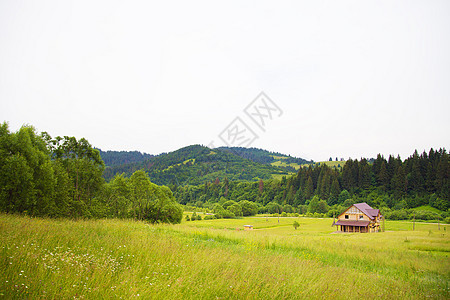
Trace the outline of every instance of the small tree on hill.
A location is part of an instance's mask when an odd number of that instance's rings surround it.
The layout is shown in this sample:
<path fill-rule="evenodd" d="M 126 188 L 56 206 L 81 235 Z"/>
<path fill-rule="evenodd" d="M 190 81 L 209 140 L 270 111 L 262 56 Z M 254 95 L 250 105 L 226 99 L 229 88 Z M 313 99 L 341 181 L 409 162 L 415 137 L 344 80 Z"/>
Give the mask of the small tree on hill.
<path fill-rule="evenodd" d="M 297 229 L 300 225 L 297 221 L 296 221 L 294 221 L 293 226 L 296 231 Z"/>
<path fill-rule="evenodd" d="M 193 221 L 197 220 L 197 216 L 196 212 L 194 212 L 191 217 L 192 222 Z"/>
<path fill-rule="evenodd" d="M 189 215 L 186 215 L 185 219 L 187 220 L 185 221 L 190 221 L 190 219 Z"/>

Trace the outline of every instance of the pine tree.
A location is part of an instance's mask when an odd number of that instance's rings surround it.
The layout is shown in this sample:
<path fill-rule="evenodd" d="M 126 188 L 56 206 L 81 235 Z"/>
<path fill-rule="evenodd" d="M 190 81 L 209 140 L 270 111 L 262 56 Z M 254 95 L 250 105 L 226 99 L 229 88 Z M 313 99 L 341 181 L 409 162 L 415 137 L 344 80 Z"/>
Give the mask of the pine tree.
<path fill-rule="evenodd" d="M 328 200 L 328 204 L 331 205 L 336 204 L 340 193 L 340 190 L 339 183 L 336 177 L 335 177 L 332 182 L 332 184 L 330 190 L 330 196 Z"/>
<path fill-rule="evenodd" d="M 384 160 L 381 164 L 377 179 L 378 183 L 378 185 L 384 187 L 385 190 L 389 189 L 389 186 L 390 178 L 389 178 L 386 166 L 386 162 Z"/>
<path fill-rule="evenodd" d="M 394 194 L 396 198 L 396 199 L 400 199 L 404 197 L 406 194 L 406 186 L 407 188 L 406 182 L 406 178 L 404 170 L 402 166 L 399 166 L 392 180 L 392 185 L 394 190 Z"/>
<path fill-rule="evenodd" d="M 310 200 L 314 193 L 314 189 L 313 184 L 311 177 L 308 177 L 305 192 L 305 198 Z"/>

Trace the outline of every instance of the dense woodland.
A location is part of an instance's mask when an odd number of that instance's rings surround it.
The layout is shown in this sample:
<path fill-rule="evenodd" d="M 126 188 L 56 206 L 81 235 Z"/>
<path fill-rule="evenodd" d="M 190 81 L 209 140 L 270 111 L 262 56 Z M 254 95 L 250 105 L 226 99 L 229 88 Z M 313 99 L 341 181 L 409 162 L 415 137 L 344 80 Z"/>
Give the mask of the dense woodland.
<path fill-rule="evenodd" d="M 103 151 L 100 149 L 98 149 L 101 157 L 104 162 L 105 166 L 109 166 L 108 167 L 121 165 L 138 163 L 149 159 L 153 157 L 154 155 L 138 152 L 140 151 Z"/>
<path fill-rule="evenodd" d="M 283 160 L 288 163 L 295 163 L 299 165 L 313 163 L 313 161 L 309 161 L 302 158 L 293 157 L 289 155 L 289 156 L 276 152 L 269 151 L 262 149 L 255 148 L 233 147 L 219 147 L 217 149 L 226 151 L 258 163 L 265 164 L 270 164 L 276 161 L 281 157 L 283 157 Z"/>
<path fill-rule="evenodd" d="M 259 204 L 259 212 L 279 213 L 283 212 L 314 213 L 321 213 L 330 216 L 337 214 L 353 203 L 366 202 L 375 207 L 381 208 L 387 217 L 405 219 L 413 216 L 424 219 L 435 219 L 440 216 L 430 213 L 417 213 L 407 210 L 425 205 L 429 205 L 443 212 L 440 217 L 448 217 L 448 211 L 450 207 L 449 180 L 450 171 L 449 156 L 445 149 L 435 150 L 431 149 L 428 153 L 424 152 L 420 155 L 416 152 L 404 161 L 397 157 L 391 156 L 387 159 L 380 155 L 370 163 L 365 159 L 355 160 L 349 159 L 342 168 L 331 168 L 324 164 L 301 168 L 295 176 L 283 177 L 281 181 L 275 180 L 262 180 L 250 182 L 240 181 L 218 180 L 195 186 L 171 186 L 178 201 L 191 206 L 213 208 L 216 202 L 223 203 L 229 200 L 248 200 Z"/>
<path fill-rule="evenodd" d="M 153 222 L 179 223 L 183 214 L 179 204 L 215 212 L 215 217 L 238 217 L 260 213 L 291 214 L 296 213 L 320 216 L 338 214 L 354 202 L 366 202 L 373 207 L 380 208 L 387 218 L 396 219 L 418 218 L 435 220 L 449 217 L 450 199 L 449 177 L 450 173 L 449 155 L 445 149 L 432 150 L 420 154 L 416 152 L 403 161 L 399 157 L 378 155 L 376 159 L 347 160 L 340 168 L 330 167 L 325 164 L 312 164 L 301 168 L 291 176 L 286 168 L 272 166 L 273 159 L 290 160 L 296 164 L 305 160 L 259 149 L 230 148 L 212 149 L 198 145 L 189 146 L 176 151 L 155 156 L 133 152 L 102 152 L 92 147 L 87 140 L 66 136 L 53 138 L 45 132 L 38 134 L 32 126 L 25 126 L 16 132 L 10 132 L 6 123 L 0 125 L 0 210 L 9 213 L 23 213 L 35 216 L 83 218 L 88 217 L 110 217 L 144 219 Z M 413 209 L 422 206 L 433 208 L 434 212 L 418 212 Z M 101 152 L 110 165 L 106 167 Z"/>
<path fill-rule="evenodd" d="M 128 178 L 118 176 L 110 183 L 105 183 L 103 176 L 104 163 L 98 150 L 94 149 L 86 139 L 78 139 L 66 136 L 53 138 L 46 133 L 37 134 L 34 128 L 30 126 L 24 126 L 16 132 L 10 133 L 7 123 L 3 123 L 0 128 L 0 211 L 8 213 L 22 213 L 34 216 L 67 217 L 75 218 L 106 217 L 132 218 L 158 222 L 180 223 L 182 216 L 182 208 L 176 202 L 172 192 L 169 188 L 151 183 L 147 174 L 143 171 L 137 171 Z"/>
<path fill-rule="evenodd" d="M 212 150 L 206 147 L 198 145 L 192 145 L 180 149 L 170 153 L 165 153 L 140 162 L 113 166 L 109 166 L 105 169 L 104 176 L 107 181 L 111 180 L 116 174 L 124 173 L 127 177 L 137 170 L 143 169 L 147 172 L 154 183 L 161 185 L 187 185 L 185 184 L 195 185 L 215 181 L 217 177 L 221 180 L 227 179 L 233 181 L 239 180 L 250 181 L 254 181 L 260 179 L 271 179 L 273 174 L 288 175 L 290 171 L 285 168 L 276 167 L 269 164 L 263 164 L 246 159 L 232 153 L 234 152 L 217 149 Z"/>

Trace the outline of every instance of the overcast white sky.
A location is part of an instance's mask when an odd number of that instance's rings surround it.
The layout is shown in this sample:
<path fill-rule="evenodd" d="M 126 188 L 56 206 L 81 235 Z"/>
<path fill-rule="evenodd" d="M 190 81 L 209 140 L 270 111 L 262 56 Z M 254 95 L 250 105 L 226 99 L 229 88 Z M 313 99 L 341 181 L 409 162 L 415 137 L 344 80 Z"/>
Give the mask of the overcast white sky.
<path fill-rule="evenodd" d="M 95 146 L 105 150 L 137 150 L 153 154 L 171 151 L 191 144 L 224 145 L 217 136 L 238 116 L 260 136 L 251 146 L 280 152 L 318 161 L 338 156 L 346 158 L 374 157 L 377 153 L 398 154 L 404 159 L 416 149 L 420 151 L 450 146 L 450 1 L 159 1 L 39 1 L 1 0 L 0 5 L 0 122 L 8 121 L 13 132 L 26 123 L 51 134 L 85 137 Z M 280 117 L 268 122 L 264 133 L 252 123 L 242 111 L 262 90 L 284 111 Z"/>

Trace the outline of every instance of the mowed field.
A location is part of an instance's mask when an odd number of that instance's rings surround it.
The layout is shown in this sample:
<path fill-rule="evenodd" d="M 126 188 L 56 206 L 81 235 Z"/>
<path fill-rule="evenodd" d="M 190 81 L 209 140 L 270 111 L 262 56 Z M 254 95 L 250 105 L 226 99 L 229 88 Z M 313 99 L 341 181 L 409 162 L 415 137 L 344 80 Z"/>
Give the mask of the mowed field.
<path fill-rule="evenodd" d="M 40 219 L 0 214 L 0 298 L 91 298 L 192 299 L 346 299 L 353 297 L 368 299 L 390 298 L 413 299 L 449 299 L 450 263 L 449 226 L 433 224 L 416 223 L 414 232 L 410 222 L 386 221 L 386 232 L 369 234 L 333 234 L 332 219 L 292 218 L 270 218 L 253 217 L 234 220 L 183 221 L 180 225 L 154 225 L 126 220 L 99 220 L 77 221 Z M 247 223 L 255 226 L 253 231 L 242 230 Z M 296 220 L 300 226 L 296 231 L 291 224 Z"/>

